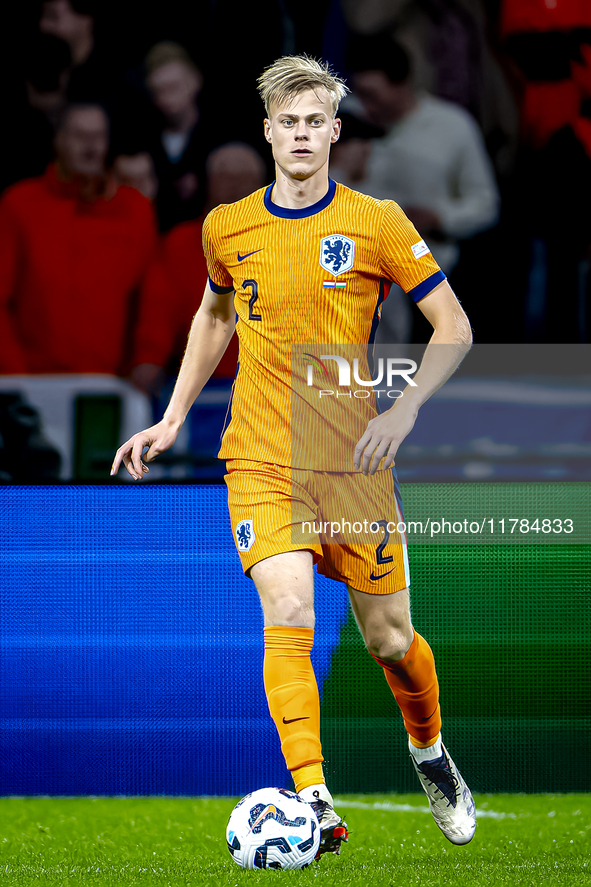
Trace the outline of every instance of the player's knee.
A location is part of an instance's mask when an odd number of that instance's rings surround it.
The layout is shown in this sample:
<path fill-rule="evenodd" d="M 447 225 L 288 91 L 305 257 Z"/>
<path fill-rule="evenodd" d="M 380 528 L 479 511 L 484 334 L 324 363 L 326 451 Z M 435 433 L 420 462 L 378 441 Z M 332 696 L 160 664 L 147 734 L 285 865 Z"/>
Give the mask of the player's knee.
<path fill-rule="evenodd" d="M 307 601 L 301 600 L 296 594 L 281 594 L 276 596 L 264 606 L 265 613 L 267 624 L 304 627 L 314 627 L 314 614 L 313 609 Z"/>
<path fill-rule="evenodd" d="M 376 631 L 365 638 L 367 649 L 374 656 L 386 662 L 395 662 L 403 659 L 411 645 L 413 638 L 412 630 L 408 631 L 391 628 L 387 630 Z"/>

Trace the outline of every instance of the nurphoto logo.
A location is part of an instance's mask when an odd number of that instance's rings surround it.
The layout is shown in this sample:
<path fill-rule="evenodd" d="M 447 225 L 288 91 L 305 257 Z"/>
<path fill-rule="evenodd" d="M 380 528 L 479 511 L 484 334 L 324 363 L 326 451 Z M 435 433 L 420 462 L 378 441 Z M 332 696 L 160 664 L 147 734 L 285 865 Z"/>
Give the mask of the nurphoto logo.
<path fill-rule="evenodd" d="M 309 353 L 304 353 L 303 356 L 307 363 L 307 387 L 316 387 L 314 383 L 314 369 L 318 373 L 322 373 L 325 379 L 330 379 L 330 373 L 325 361 L 334 361 L 338 368 L 338 386 L 348 390 L 342 391 L 325 388 L 319 390 L 319 397 L 336 396 L 367 398 L 371 396 L 368 389 L 373 388 L 377 397 L 384 394 L 391 399 L 397 399 L 403 395 L 403 391 L 393 388 L 394 378 L 401 377 L 407 385 L 417 387 L 417 383 L 412 380 L 411 375 L 417 371 L 418 367 L 416 362 L 407 358 L 379 358 L 377 365 L 377 374 L 375 378 L 367 380 L 360 378 L 359 365 L 359 358 L 354 358 L 352 362 L 352 373 L 354 382 L 362 388 L 355 390 L 351 390 L 351 363 L 343 356 L 332 354 L 322 354 L 319 358 Z M 386 388 L 380 389 L 375 387 L 385 382 Z"/>

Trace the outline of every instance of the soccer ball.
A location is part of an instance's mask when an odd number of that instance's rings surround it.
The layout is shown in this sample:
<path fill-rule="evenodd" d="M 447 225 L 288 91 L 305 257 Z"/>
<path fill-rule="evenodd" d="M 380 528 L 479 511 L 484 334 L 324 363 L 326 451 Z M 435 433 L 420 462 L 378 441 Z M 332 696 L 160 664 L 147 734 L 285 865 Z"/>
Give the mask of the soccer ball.
<path fill-rule="evenodd" d="M 293 792 L 280 788 L 263 788 L 247 795 L 236 805 L 230 816 L 226 831 L 226 838 L 229 851 L 237 864 L 246 869 L 302 869 L 311 864 L 317 853 L 320 841 L 320 828 L 316 814 L 311 806 Z"/>

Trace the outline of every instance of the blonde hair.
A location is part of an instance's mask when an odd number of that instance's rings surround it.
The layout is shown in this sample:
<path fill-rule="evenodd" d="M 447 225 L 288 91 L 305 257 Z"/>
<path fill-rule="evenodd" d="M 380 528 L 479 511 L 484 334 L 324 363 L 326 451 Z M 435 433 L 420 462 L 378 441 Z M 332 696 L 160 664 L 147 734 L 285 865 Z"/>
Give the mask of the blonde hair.
<path fill-rule="evenodd" d="M 154 45 L 147 54 L 145 60 L 145 70 L 148 77 L 158 69 L 172 62 L 180 62 L 192 71 L 198 71 L 197 67 L 184 47 L 177 43 L 172 41 L 163 41 Z"/>
<path fill-rule="evenodd" d="M 283 56 L 267 67 L 257 81 L 259 92 L 268 115 L 272 104 L 281 104 L 292 100 L 304 91 L 324 88 L 331 97 L 333 116 L 336 116 L 339 104 L 349 90 L 343 79 L 335 73 L 327 62 L 318 61 L 306 54 L 293 56 Z"/>

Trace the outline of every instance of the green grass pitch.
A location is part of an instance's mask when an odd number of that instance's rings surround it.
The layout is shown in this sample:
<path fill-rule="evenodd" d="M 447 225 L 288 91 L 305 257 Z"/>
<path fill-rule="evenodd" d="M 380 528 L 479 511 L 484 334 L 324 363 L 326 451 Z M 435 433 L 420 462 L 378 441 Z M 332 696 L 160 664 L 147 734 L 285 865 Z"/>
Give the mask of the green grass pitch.
<path fill-rule="evenodd" d="M 591 795 L 476 795 L 479 817 L 476 835 L 470 846 L 454 847 L 441 835 L 428 812 L 424 796 L 410 795 L 347 795 L 339 799 L 338 809 L 347 817 L 351 836 L 340 857 L 327 857 L 302 872 L 245 872 L 236 866 L 225 847 L 225 826 L 235 799 L 219 798 L 151 797 L 0 798 L 0 881 L 6 885 L 119 885 L 218 885 L 226 887 L 286 879 L 291 884 L 315 884 L 321 887 L 360 885 L 367 887 L 437 887 L 487 885 L 579 885 L 591 883 Z"/>

